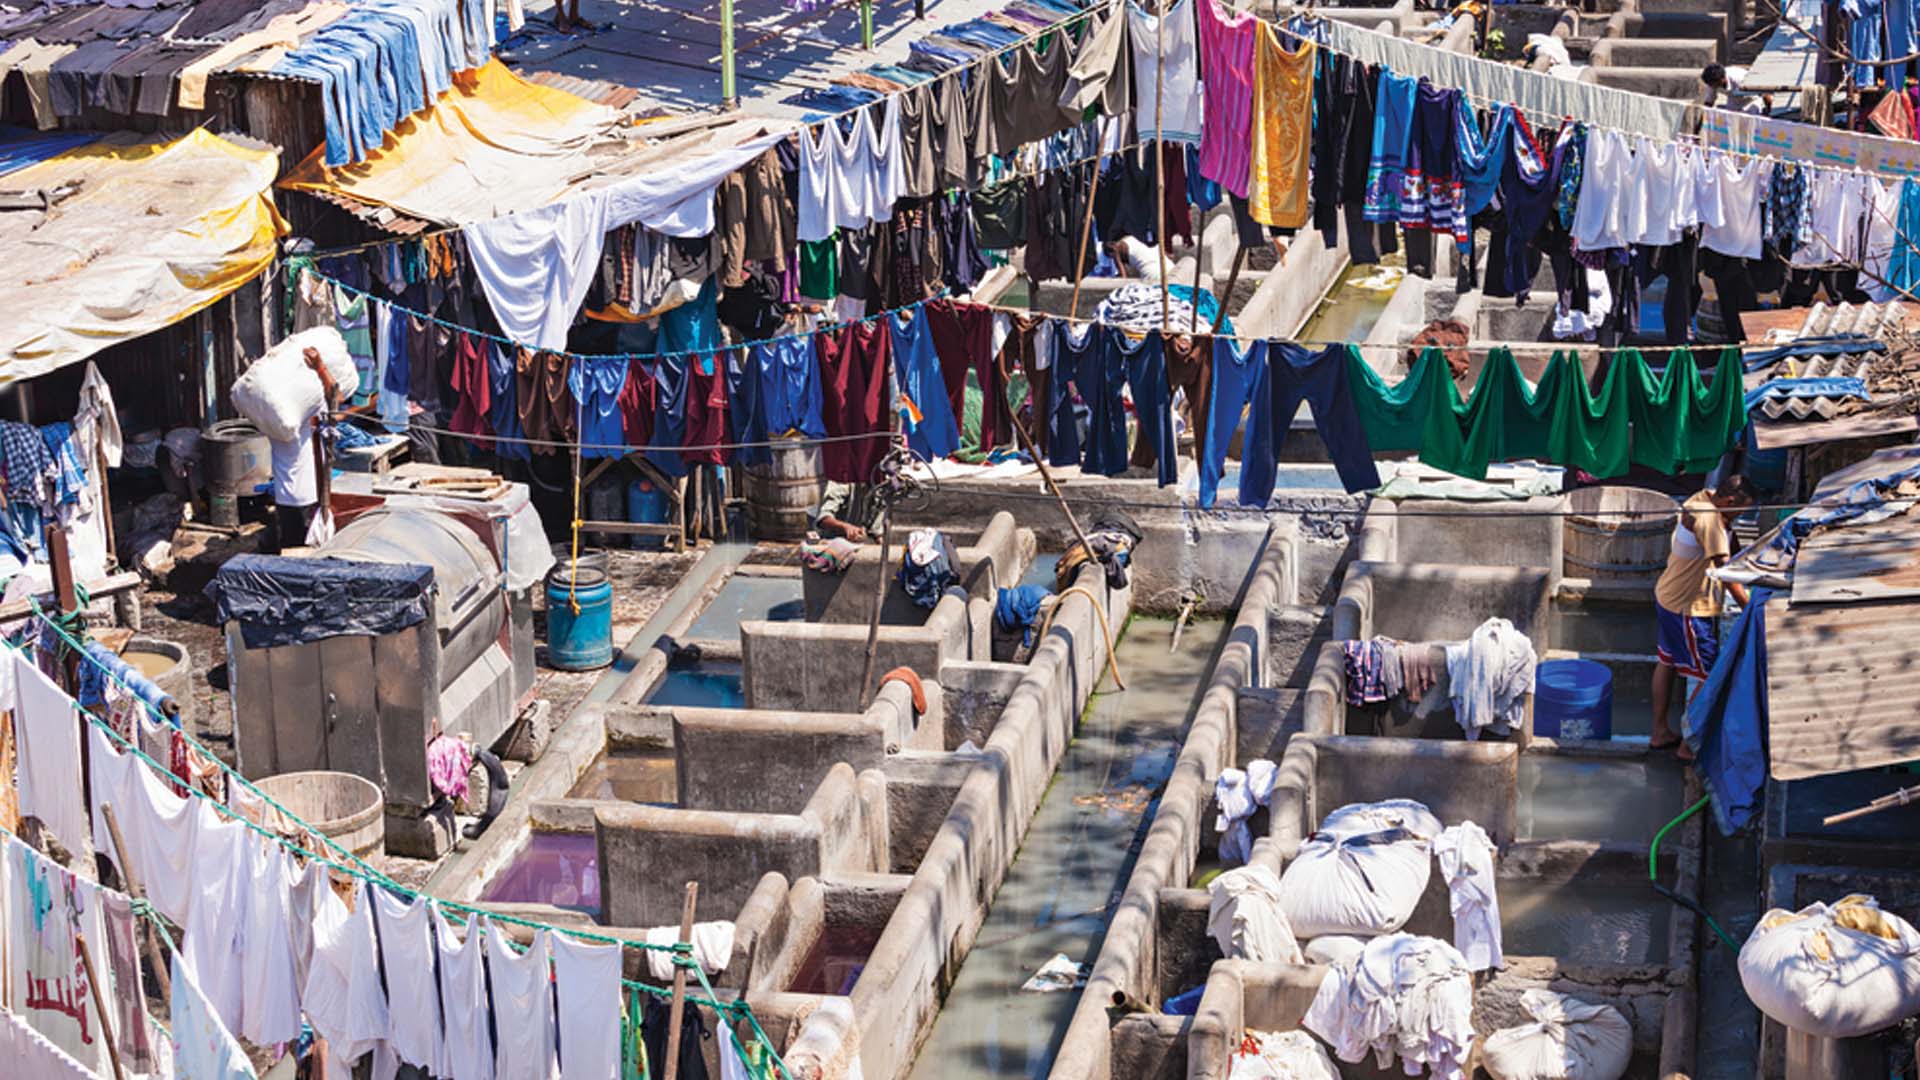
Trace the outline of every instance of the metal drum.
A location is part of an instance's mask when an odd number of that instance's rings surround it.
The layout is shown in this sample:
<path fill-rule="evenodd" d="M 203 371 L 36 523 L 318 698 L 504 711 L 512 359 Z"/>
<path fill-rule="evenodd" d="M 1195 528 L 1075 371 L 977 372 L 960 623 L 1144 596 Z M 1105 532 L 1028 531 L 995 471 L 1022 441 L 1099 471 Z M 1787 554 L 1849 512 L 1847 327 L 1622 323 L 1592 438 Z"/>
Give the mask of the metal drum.
<path fill-rule="evenodd" d="M 254 494 L 262 485 L 270 483 L 272 474 L 270 441 L 247 419 L 231 419 L 216 422 L 200 433 L 200 451 L 203 474 L 209 495 L 210 512 L 214 525 L 231 526 L 238 524 L 237 499 Z"/>
<path fill-rule="evenodd" d="M 497 638 L 506 612 L 500 589 L 502 579 L 491 553 L 472 530 L 447 516 L 424 509 L 387 509 L 367 512 L 348 523 L 316 554 L 366 562 L 427 565 L 434 568 L 436 616 L 441 635 L 440 669 L 443 686 L 462 674 Z"/>
<path fill-rule="evenodd" d="M 612 662 L 611 610 L 612 590 L 607 573 L 582 562 L 577 571 L 564 564 L 549 572 L 546 583 L 548 664 L 558 669 L 576 671 L 591 670 L 607 666 Z"/>

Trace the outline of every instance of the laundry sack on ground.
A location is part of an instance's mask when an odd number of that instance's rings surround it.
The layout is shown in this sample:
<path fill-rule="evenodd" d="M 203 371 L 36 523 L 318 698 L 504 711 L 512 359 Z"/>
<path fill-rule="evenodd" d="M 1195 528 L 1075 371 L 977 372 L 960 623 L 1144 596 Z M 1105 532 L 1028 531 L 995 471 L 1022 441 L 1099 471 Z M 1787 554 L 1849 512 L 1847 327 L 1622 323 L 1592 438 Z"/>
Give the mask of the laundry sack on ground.
<path fill-rule="evenodd" d="M 236 378 L 231 391 L 234 407 L 272 441 L 288 442 L 297 438 L 299 426 L 322 408 L 322 387 L 319 378 L 308 367 L 303 353 L 308 346 L 319 350 L 323 363 L 342 394 L 350 394 L 360 386 L 358 370 L 339 331 L 328 325 L 299 332 L 269 349 Z"/>
<path fill-rule="evenodd" d="M 1535 1022 L 1501 1029 L 1488 1036 L 1482 1044 L 1481 1064 L 1493 1080 L 1615 1080 L 1624 1075 L 1632 1055 L 1632 1027 L 1619 1011 L 1609 1005 L 1592 1003 L 1544 989 L 1529 989 L 1522 994 L 1522 1005 Z"/>
<path fill-rule="evenodd" d="M 1920 1012 L 1920 933 L 1902 918 L 1881 910 L 1873 897 L 1851 894 L 1831 906 L 1818 902 L 1793 913 L 1774 908 L 1763 917 L 1739 953 L 1738 967 L 1744 989 L 1761 1012 L 1790 1028 L 1826 1038 L 1850 1038 L 1868 1034 Z"/>
<path fill-rule="evenodd" d="M 1265 1032 L 1247 1030 L 1241 1047 L 1231 1058 L 1228 1080 L 1340 1080 L 1340 1073 L 1325 1047 L 1305 1031 Z"/>
<path fill-rule="evenodd" d="M 1411 915 L 1427 885 L 1432 868 L 1431 841 L 1442 831 L 1439 821 L 1423 804 L 1405 799 L 1345 806 L 1327 816 L 1320 828 L 1305 841 L 1282 877 L 1282 909 L 1294 933 L 1310 938 L 1333 934 L 1372 936 L 1399 930 Z"/>
<path fill-rule="evenodd" d="M 1211 883 L 1208 929 L 1226 957 L 1262 962 L 1300 963 L 1303 959 L 1297 940 L 1281 910 L 1279 880 L 1267 867 L 1239 867 L 1221 874 Z"/>
<path fill-rule="evenodd" d="M 1308 962 L 1329 965 L 1344 962 L 1363 950 L 1369 939 L 1351 935 L 1324 935 L 1313 939 L 1303 948 L 1303 955 Z"/>

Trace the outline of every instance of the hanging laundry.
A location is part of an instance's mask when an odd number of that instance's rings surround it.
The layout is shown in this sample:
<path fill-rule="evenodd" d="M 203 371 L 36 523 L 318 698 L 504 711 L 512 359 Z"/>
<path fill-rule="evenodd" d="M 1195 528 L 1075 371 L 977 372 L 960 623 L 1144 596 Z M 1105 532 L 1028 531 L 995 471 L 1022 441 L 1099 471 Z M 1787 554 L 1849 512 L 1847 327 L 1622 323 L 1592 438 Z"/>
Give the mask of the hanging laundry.
<path fill-rule="evenodd" d="M 0 855 L 6 862 L 0 873 L 9 917 L 0 921 L 6 930 L 6 957 L 9 993 L 6 1009 L 95 1074 L 112 1075 L 102 1016 L 98 1014 L 76 943 L 76 931 L 83 933 L 94 951 L 95 973 L 102 977 L 101 995 L 109 998 L 113 992 L 98 944 L 105 941 L 103 911 L 97 887 L 41 855 L 15 837 L 6 837 Z M 77 788 L 77 764 L 69 784 Z"/>
<path fill-rule="evenodd" d="M 1075 330 L 1065 321 L 1047 320 L 1038 331 L 1039 335 L 1051 338 L 1049 378 L 1045 394 L 1046 450 L 1049 464 L 1062 467 L 1080 465 L 1081 445 L 1079 426 L 1075 408 L 1076 382 L 1082 361 L 1090 354 L 1098 355 L 1091 327 L 1080 327 L 1081 348 L 1068 346 Z"/>
<path fill-rule="evenodd" d="M 292 870 L 289 856 L 280 845 L 249 831 L 246 835 L 248 861 L 236 883 L 238 894 L 235 905 L 239 918 L 233 947 L 242 960 L 242 976 L 238 987 L 240 1011 L 239 1022 L 228 1027 L 255 1045 L 264 1046 L 296 1040 L 301 1030 L 300 988 L 295 977 L 295 959 L 292 952 L 290 897 Z"/>
<path fill-rule="evenodd" d="M 170 981 L 169 1022 L 172 1041 L 175 1076 L 192 1080 L 254 1080 L 254 1074 L 246 1054 L 233 1035 L 221 1022 L 217 1014 L 196 984 L 192 972 L 177 951 L 172 958 Z"/>
<path fill-rule="evenodd" d="M 1347 492 L 1371 491 L 1382 483 L 1373 462 L 1372 449 L 1354 402 L 1354 391 L 1349 382 L 1348 366 L 1355 351 L 1347 345 L 1329 346 L 1314 354 L 1295 344 L 1275 342 L 1268 349 L 1273 402 L 1273 432 L 1286 431 L 1300 402 L 1309 403 L 1316 427 Z M 1267 495 L 1254 491 L 1260 501 L 1254 505 L 1264 505 Z M 1249 494 L 1243 478 L 1242 493 L 1243 506 Z"/>
<path fill-rule="evenodd" d="M 518 1077 L 547 1077 L 553 1074 L 555 1055 L 554 997 L 549 960 L 549 931 L 536 931 L 531 948 L 518 953 L 496 924 L 488 919 L 485 931 L 487 970 L 493 1016 L 511 1018 L 511 1023 L 495 1023 L 494 1074 L 502 1080 Z"/>
<path fill-rule="evenodd" d="M 989 447 L 1003 443 L 1012 435 L 1003 406 L 1004 393 L 994 360 L 994 318 L 991 310 L 981 306 L 937 300 L 924 305 L 953 415 L 959 418 L 966 410 L 967 373 L 973 372 L 983 393 L 981 408 L 983 434 L 982 441 Z"/>
<path fill-rule="evenodd" d="M 1175 0 L 1157 15 L 1148 12 L 1131 0 L 1127 4 L 1135 85 L 1134 105 L 1136 125 L 1142 136 L 1182 143 L 1199 143 L 1202 126 L 1202 97 L 1198 80 L 1198 58 L 1196 22 L 1188 5 L 1198 0 Z"/>
<path fill-rule="evenodd" d="M 533 352 L 521 347 L 515 355 L 516 386 L 515 399 L 521 429 L 530 440 L 562 443 L 573 441 L 576 414 L 574 397 L 570 386 L 568 358 L 563 353 Z M 551 446 L 535 446 L 534 452 L 554 453 Z"/>
<path fill-rule="evenodd" d="M 1630 190 L 1632 157 L 1626 137 L 1618 131 L 1590 129 L 1582 158 L 1580 184 L 1574 219 L 1570 227 L 1576 251 L 1593 252 L 1628 246 L 1633 240 L 1628 212 L 1632 197 Z"/>
<path fill-rule="evenodd" d="M 1750 158 L 1743 169 L 1741 159 L 1733 155 L 1714 153 L 1709 155 L 1703 169 L 1702 185 L 1717 189 L 1710 197 L 1722 211 L 1718 219 L 1706 222 L 1701 231 L 1700 246 L 1704 249 L 1739 259 L 1758 259 L 1763 253 L 1763 195 L 1772 170 L 1772 162 Z"/>
<path fill-rule="evenodd" d="M 895 404 L 909 447 L 930 461 L 948 457 L 959 449 L 959 432 L 942 379 L 941 366 L 935 352 L 931 327 L 923 308 L 916 307 L 908 311 L 886 316 L 898 396 Z"/>
<path fill-rule="evenodd" d="M 822 450 L 826 479 L 843 483 L 867 483 L 888 447 L 885 417 L 890 335 L 886 327 L 877 321 L 846 325 L 814 336 L 823 390 L 823 415 L 827 431 L 833 436 L 869 436 L 826 443 Z"/>
<path fill-rule="evenodd" d="M 1257 122 L 1252 131 L 1251 174 L 1248 191 L 1249 211 L 1256 222 L 1280 228 L 1299 228 L 1309 220 L 1308 166 L 1312 139 L 1312 97 L 1316 50 L 1312 43 L 1301 41 L 1289 52 L 1272 26 L 1262 23 L 1256 35 L 1254 87 Z"/>
<path fill-rule="evenodd" d="M 575 401 L 580 424 L 579 439 L 583 458 L 623 457 L 626 446 L 622 417 L 617 406 L 627 380 L 628 360 L 617 356 L 577 356 L 569 364 L 568 388 Z"/>
<path fill-rule="evenodd" d="M 1450 236 L 1464 251 L 1472 239 L 1467 217 L 1465 184 L 1456 152 L 1458 115 L 1462 96 L 1458 90 L 1436 87 L 1422 79 L 1417 86 L 1414 110 L 1414 133 L 1409 145 L 1411 155 L 1400 220 L 1404 227 L 1432 233 L 1436 241 Z"/>
<path fill-rule="evenodd" d="M 984 82 L 991 106 L 990 116 L 983 118 L 976 131 L 985 135 L 984 154 L 981 141 L 976 139 L 975 154 L 1010 155 L 1021 147 L 1045 139 L 1080 119 L 1062 110 L 1058 103 L 1067 86 L 1070 71 L 1066 33 L 1031 41 L 988 58 L 977 71 Z"/>
<path fill-rule="evenodd" d="M 1409 159 L 1417 86 L 1416 80 L 1382 70 L 1379 76 L 1374 123 L 1366 185 L 1364 219 L 1371 222 L 1393 223 L 1401 220 Z"/>
<path fill-rule="evenodd" d="M 1263 136 L 1253 128 L 1252 117 L 1255 98 L 1255 36 L 1265 28 L 1253 11 L 1234 11 L 1217 0 L 1196 0 L 1202 64 L 1204 124 L 1199 145 L 1199 172 L 1236 196 L 1249 197 L 1250 147 Z"/>
<path fill-rule="evenodd" d="M 491 1016 L 487 994 L 487 973 L 483 958 L 485 946 L 479 916 L 469 913 L 465 921 L 464 938 L 459 941 L 441 913 L 431 916 L 435 940 L 439 998 L 446 1012 L 440 1059 L 443 1065 L 437 1072 L 451 1080 L 494 1080 L 494 1056 L 490 1029 L 523 1022 L 522 1016 Z"/>
<path fill-rule="evenodd" d="M 1088 348 L 1076 365 L 1076 384 L 1089 409 L 1087 441 L 1082 468 L 1089 473 L 1108 476 L 1118 476 L 1128 468 L 1126 412 L 1121 389 L 1126 378 L 1129 344 L 1125 333 L 1096 324 L 1086 328 Z M 1066 343 L 1068 349 L 1076 349 L 1070 329 Z M 1130 348 L 1142 347 L 1136 341 Z"/>
<path fill-rule="evenodd" d="M 1138 422 L 1137 439 L 1153 451 L 1159 487 L 1175 483 L 1179 480 L 1177 451 L 1171 411 L 1171 393 L 1161 335 L 1151 331 L 1137 343 L 1132 343 L 1125 334 L 1110 336 L 1110 340 L 1116 340 L 1125 359 L 1126 378 Z"/>
<path fill-rule="evenodd" d="M 893 94 L 884 103 L 857 110 L 850 119 L 825 121 L 812 130 L 800 131 L 800 182 L 795 236 L 802 241 L 823 241 L 836 229 L 861 226 L 890 216 L 893 202 L 904 193 L 906 173 L 905 152 L 902 147 L 899 96 Z"/>
<path fill-rule="evenodd" d="M 685 424 L 682 436 L 683 460 L 689 465 L 725 465 L 731 458 L 731 451 L 724 448 L 729 435 L 726 354 L 709 353 L 686 358 Z"/>
<path fill-rule="evenodd" d="M 705 1053 L 702 1043 L 710 1037 L 700 1010 L 691 1009 L 684 1011 L 676 1075 L 691 1080 L 709 1080 Z M 648 994 L 645 1001 L 642 1037 L 648 1062 L 656 1063 L 664 1076 L 672 1008 L 666 1003 Z"/>
<path fill-rule="evenodd" d="M 620 1043 L 620 1014 L 621 946 L 581 942 L 559 933 L 549 937 L 554 973 L 560 1074 L 571 1080 L 617 1080 Z M 697 1010 L 689 1010 L 688 1016 L 698 1016 Z"/>
<path fill-rule="evenodd" d="M 37 1080 L 97 1080 L 103 1074 L 86 1066 L 30 1026 L 18 1016 L 6 1010 L 0 1010 L 0 1056 L 9 1062 L 9 1068 L 20 1070 L 20 1075 L 33 1077 Z"/>
<path fill-rule="evenodd" d="M 71 698 L 22 653 L 15 650 L 3 661 L 12 667 L 11 677 L 0 681 L 0 685 L 10 684 L 18 702 L 14 709 L 14 731 L 18 754 L 18 793 L 20 814 L 35 817 L 75 858 L 84 861 L 89 850 L 90 820 L 78 780 L 81 774 L 80 721 Z M 38 434 L 28 427 L 35 445 L 41 445 Z"/>
<path fill-rule="evenodd" d="M 368 885 L 356 879 L 349 894 L 351 907 L 325 885 L 316 892 L 311 915 L 312 958 L 301 996 L 303 1012 L 316 1033 L 327 1040 L 331 1053 L 344 1063 L 353 1063 L 385 1037 L 389 1027 L 388 1004 L 381 982 L 381 958 L 374 931 Z"/>
<path fill-rule="evenodd" d="M 1495 847 L 1484 829 L 1470 820 L 1444 829 L 1434 841 L 1433 850 L 1450 893 L 1450 907 L 1454 920 L 1454 944 L 1472 971 L 1496 970 L 1504 965 L 1502 934 L 1494 866 Z"/>
<path fill-rule="evenodd" d="M 443 1072 L 440 1056 L 443 1044 L 444 1009 L 437 983 L 434 939 L 431 933 L 431 900 L 402 900 L 380 886 L 367 891 L 388 1001 L 392 1003 L 386 1040 L 377 1048 L 376 1067 L 382 1059 L 407 1063 L 425 1072 Z M 391 1075 L 382 1068 L 376 1074 Z"/>
<path fill-rule="evenodd" d="M 455 408 L 448 425 L 450 430 L 468 436 L 484 436 L 492 434 L 488 421 L 492 405 L 491 394 L 492 381 L 488 363 L 489 344 L 474 334 L 462 333 L 456 336 L 450 382 L 450 386 L 456 398 Z"/>
<path fill-rule="evenodd" d="M 1107 116 L 1123 116 L 1132 100 L 1129 85 L 1130 68 L 1127 59 L 1130 53 L 1128 34 L 1132 20 L 1130 8 L 1127 12 L 1114 11 L 1102 20 L 1097 12 L 1087 18 L 1087 28 L 1070 62 L 1068 78 L 1059 99 L 1059 106 L 1071 115 L 1085 117 L 1094 109 Z"/>
<path fill-rule="evenodd" d="M 1202 452 L 1199 467 L 1199 504 L 1203 509 L 1213 507 L 1223 475 L 1226 453 L 1244 411 L 1246 418 L 1242 441 L 1239 486 L 1241 504 L 1265 506 L 1275 482 L 1273 399 L 1269 390 L 1268 343 L 1259 340 L 1242 344 L 1228 337 L 1213 338 L 1213 381 L 1200 441 Z"/>
<path fill-rule="evenodd" d="M 749 353 L 760 383 L 759 395 L 764 409 L 768 434 L 775 437 L 795 433 L 818 440 L 826 435 L 822 415 L 822 387 L 815 350 L 809 336 L 789 336 L 754 346 Z"/>
<path fill-rule="evenodd" d="M 1523 724 L 1527 697 L 1534 692 L 1537 657 L 1530 641 L 1505 619 L 1491 618 L 1482 623 L 1465 642 L 1448 644 L 1446 650 L 1450 690 L 1456 718 L 1469 741 L 1475 741 L 1483 730 L 1505 736 Z"/>

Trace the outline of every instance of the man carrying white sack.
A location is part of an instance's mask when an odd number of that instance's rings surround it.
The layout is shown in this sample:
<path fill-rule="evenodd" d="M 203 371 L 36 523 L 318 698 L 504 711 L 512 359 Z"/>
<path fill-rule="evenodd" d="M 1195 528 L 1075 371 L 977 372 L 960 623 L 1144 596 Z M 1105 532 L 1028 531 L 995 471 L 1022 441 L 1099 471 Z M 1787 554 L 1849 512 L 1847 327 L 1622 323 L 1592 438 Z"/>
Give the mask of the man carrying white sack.
<path fill-rule="evenodd" d="M 318 471 L 321 465 L 316 447 L 316 435 L 321 417 L 334 409 L 338 399 L 337 386 L 316 348 L 308 347 L 302 352 L 307 366 L 319 379 L 322 389 L 321 403 L 312 408 L 298 423 L 296 437 L 289 440 L 271 440 L 272 493 L 276 507 L 274 541 L 276 551 L 304 544 L 318 507 Z"/>

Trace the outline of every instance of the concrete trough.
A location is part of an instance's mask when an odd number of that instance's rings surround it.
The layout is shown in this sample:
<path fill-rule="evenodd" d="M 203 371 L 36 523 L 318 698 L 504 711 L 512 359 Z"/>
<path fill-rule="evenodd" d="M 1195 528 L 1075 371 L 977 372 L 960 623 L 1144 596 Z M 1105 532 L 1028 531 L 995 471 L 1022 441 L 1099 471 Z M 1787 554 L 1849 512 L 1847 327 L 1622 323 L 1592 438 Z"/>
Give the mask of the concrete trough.
<path fill-rule="evenodd" d="M 887 626 L 918 626 L 926 619 L 926 609 L 917 606 L 897 581 L 899 561 L 904 552 L 908 529 L 896 524 L 886 567 L 882 568 L 878 543 L 864 545 L 853 555 L 842 573 L 828 573 L 805 567 L 802 577 L 805 617 L 808 622 L 865 626 L 871 618 L 875 594 L 883 571 L 889 578 L 881 610 L 881 623 Z M 1012 584 L 1035 553 L 1033 531 L 1016 527 L 1014 515 L 1004 511 L 994 514 L 985 528 L 967 546 L 956 545 L 958 586 L 970 596 L 993 600 L 995 588 Z"/>

